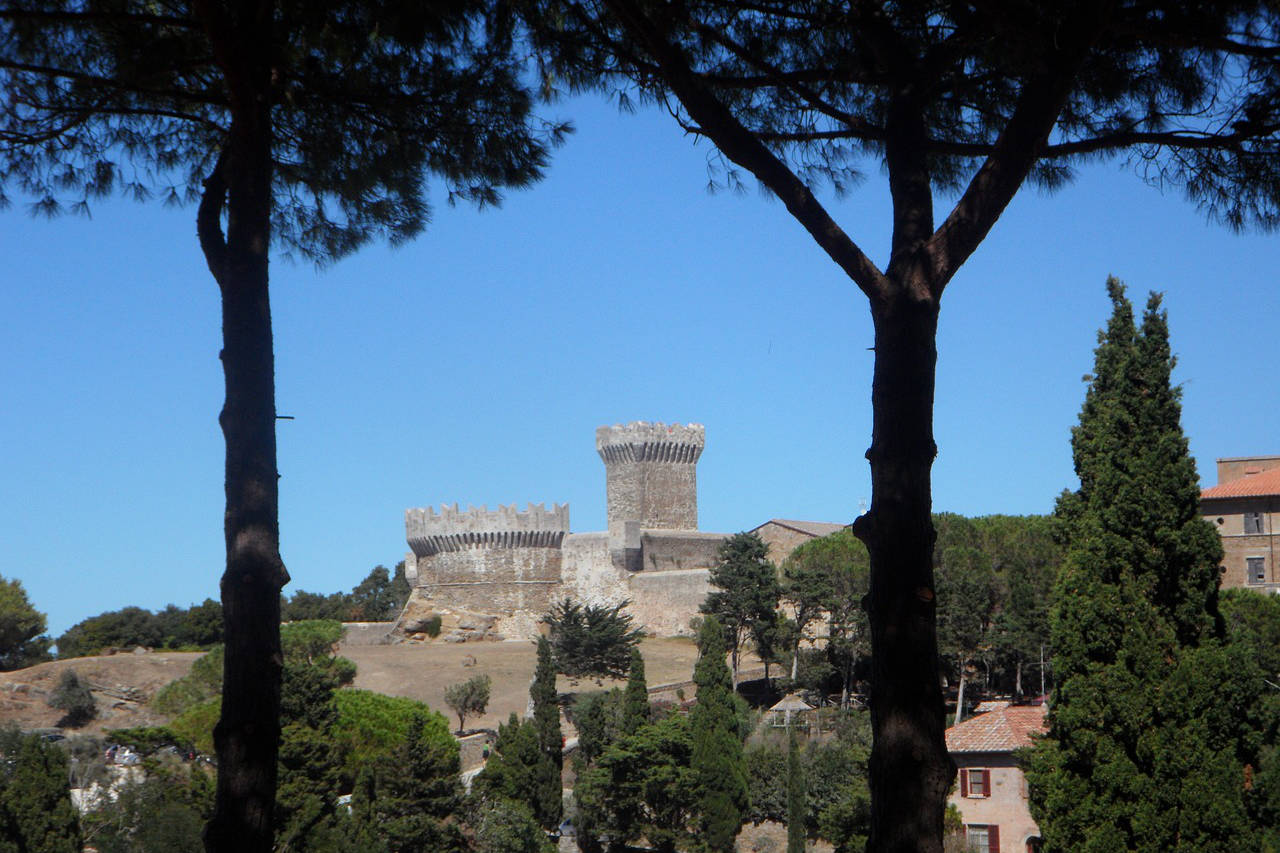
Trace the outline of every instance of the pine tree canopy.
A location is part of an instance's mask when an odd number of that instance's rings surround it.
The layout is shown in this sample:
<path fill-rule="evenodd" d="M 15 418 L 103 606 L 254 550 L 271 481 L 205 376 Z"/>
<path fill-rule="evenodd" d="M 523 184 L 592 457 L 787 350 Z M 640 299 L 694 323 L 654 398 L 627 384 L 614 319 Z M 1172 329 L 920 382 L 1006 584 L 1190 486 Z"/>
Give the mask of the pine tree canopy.
<path fill-rule="evenodd" d="M 530 116 L 532 97 L 519 81 L 520 68 L 508 35 L 485 0 L 427 4 L 365 4 L 343 0 L 296 0 L 271 7 L 274 203 L 271 234 L 282 249 L 321 263 L 349 254 L 371 239 L 383 237 L 395 243 L 415 236 L 428 221 L 427 178 L 434 173 L 446 183 L 452 197 L 487 204 L 499 202 L 503 187 L 524 187 L 540 176 L 550 147 L 567 128 L 538 122 Z M 139 200 L 157 196 L 168 205 L 198 201 L 227 144 L 235 96 L 199 5 L 183 0 L 159 3 L 128 2 L 93 8 L 68 0 L 8 3 L 0 15 L 0 203 L 11 201 L 6 191 L 30 199 L 34 213 L 87 212 L 92 201 L 118 191 Z"/>

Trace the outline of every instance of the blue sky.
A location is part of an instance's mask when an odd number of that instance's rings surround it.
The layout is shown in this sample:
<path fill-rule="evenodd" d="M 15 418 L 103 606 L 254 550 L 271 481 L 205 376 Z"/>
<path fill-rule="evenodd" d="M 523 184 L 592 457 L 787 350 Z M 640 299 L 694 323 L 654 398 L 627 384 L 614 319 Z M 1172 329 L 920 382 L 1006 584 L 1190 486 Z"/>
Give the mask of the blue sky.
<path fill-rule="evenodd" d="M 445 503 L 569 502 L 574 531 L 604 529 L 604 469 L 592 446 L 595 426 L 634 420 L 703 423 L 708 444 L 699 467 L 701 528 L 732 533 L 775 517 L 848 522 L 869 498 L 871 327 L 864 299 L 779 204 L 756 193 L 706 192 L 709 145 L 695 144 L 657 111 L 625 116 L 601 101 L 585 98 L 551 108 L 578 126 L 541 185 L 485 212 L 440 203 L 428 233 L 405 248 L 372 247 L 323 271 L 277 259 L 272 272 L 279 413 L 296 417 L 279 425 L 282 550 L 297 590 L 348 590 L 376 564 L 393 565 L 404 553 L 403 509 Z M 194 210 L 116 201 L 95 205 L 92 218 L 31 219 L 17 205 L 0 217 L 0 576 L 20 579 L 55 635 L 86 616 L 132 604 L 154 608 L 215 597 L 223 557 L 218 300 L 195 241 Z M 1115 164 L 1102 164 L 1056 195 L 1024 190 L 944 295 L 939 340 L 934 507 L 967 514 L 1048 512 L 1057 493 L 1073 484 L 1068 438 L 1082 399 L 1096 335 L 1109 310 L 1103 284 L 1108 273 L 1126 280 L 1137 303 L 1152 289 L 1165 292 L 1184 395 L 1184 424 L 1206 485 L 1216 457 L 1278 452 L 1276 364 L 1278 238 L 1212 226 L 1176 193 L 1160 194 Z M 879 264 L 887 254 L 888 195 L 874 163 L 864 184 L 845 200 L 827 199 L 834 216 Z"/>

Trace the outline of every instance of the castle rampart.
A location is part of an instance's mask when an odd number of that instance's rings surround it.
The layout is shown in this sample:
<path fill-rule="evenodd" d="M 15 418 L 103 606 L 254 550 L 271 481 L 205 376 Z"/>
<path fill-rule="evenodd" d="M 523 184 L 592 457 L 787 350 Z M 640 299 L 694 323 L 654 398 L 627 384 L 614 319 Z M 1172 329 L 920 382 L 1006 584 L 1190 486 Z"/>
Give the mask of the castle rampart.
<path fill-rule="evenodd" d="M 491 510 L 484 506 L 460 511 L 456 505 L 442 507 L 438 515 L 433 508 L 406 510 L 406 538 L 412 550 L 413 572 L 405 571 L 411 581 L 434 596 L 446 589 L 450 601 L 459 608 L 484 612 L 503 611 L 546 612 L 552 599 L 551 592 L 561 584 L 561 543 L 569 528 L 568 505 L 529 505 L 526 511 L 518 511 L 515 504 Z"/>
<path fill-rule="evenodd" d="M 596 429 L 596 448 L 607 469 L 608 532 L 569 534 L 568 505 L 535 505 L 519 512 L 515 505 L 460 511 L 457 505 L 405 511 L 406 538 L 412 551 L 406 557 L 406 576 L 415 588 L 411 604 L 434 610 L 485 614 L 502 636 L 529 636 L 554 602 L 566 596 L 589 603 L 616 604 L 626 600 L 637 624 L 657 633 L 686 633 L 708 589 L 708 569 L 714 564 L 721 535 L 697 532 L 696 465 L 706 442 L 703 426 L 639 422 Z"/>

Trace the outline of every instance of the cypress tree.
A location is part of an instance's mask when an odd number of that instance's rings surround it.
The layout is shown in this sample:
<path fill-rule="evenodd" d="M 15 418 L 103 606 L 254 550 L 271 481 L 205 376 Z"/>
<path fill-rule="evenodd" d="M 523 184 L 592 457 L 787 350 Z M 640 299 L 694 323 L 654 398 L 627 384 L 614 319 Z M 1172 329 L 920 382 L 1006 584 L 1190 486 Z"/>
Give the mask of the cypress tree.
<path fill-rule="evenodd" d="M 1109 324 L 1099 335 L 1095 370 L 1071 444 L 1080 489 L 1062 495 L 1055 510 L 1068 552 L 1057 582 L 1051 629 L 1056 685 L 1048 718 L 1050 732 L 1033 753 L 1029 773 L 1032 811 L 1042 829 L 1046 851 L 1223 851 L 1255 849 L 1244 803 L 1243 731 L 1256 687 L 1250 662 L 1221 645 L 1221 621 L 1217 611 L 1218 565 L 1223 554 L 1215 531 L 1198 516 L 1198 480 L 1180 424 L 1180 392 L 1169 380 L 1174 361 L 1169 349 L 1167 320 L 1158 295 L 1151 295 L 1140 329 L 1121 283 L 1111 278 L 1107 286 L 1114 309 Z"/>
<path fill-rule="evenodd" d="M 703 848 L 712 853 L 728 853 L 734 849 L 734 839 L 744 819 L 749 803 L 747 777 L 731 675 L 725 661 L 724 629 L 713 615 L 704 620 L 698 637 L 699 657 L 695 667 L 694 680 L 697 686 L 697 701 L 690 714 L 692 737 L 691 768 L 694 772 L 698 791 L 699 820 Z"/>
<path fill-rule="evenodd" d="M 532 805 L 535 816 L 545 829 L 554 830 L 559 826 L 563 812 L 562 773 L 563 763 L 563 745 L 555 670 L 549 640 L 540 636 L 537 645 L 537 662 L 534 680 L 530 689 L 534 721 L 539 741 L 539 762 L 535 772 L 537 783 L 537 797 Z"/>
<path fill-rule="evenodd" d="M 632 735 L 650 719 L 650 706 L 643 657 L 638 649 L 632 648 L 631 661 L 627 684 L 624 690 L 622 724 L 625 734 Z"/>
<path fill-rule="evenodd" d="M 805 828 L 805 820 L 807 812 L 807 791 L 794 728 L 788 726 L 787 788 L 787 853 L 804 853 L 806 833 Z"/>
<path fill-rule="evenodd" d="M 22 735 L 14 728 L 0 729 L 0 853 L 75 853 L 81 849 L 81 836 L 77 813 L 68 794 L 68 760 L 65 752 L 33 735 Z"/>

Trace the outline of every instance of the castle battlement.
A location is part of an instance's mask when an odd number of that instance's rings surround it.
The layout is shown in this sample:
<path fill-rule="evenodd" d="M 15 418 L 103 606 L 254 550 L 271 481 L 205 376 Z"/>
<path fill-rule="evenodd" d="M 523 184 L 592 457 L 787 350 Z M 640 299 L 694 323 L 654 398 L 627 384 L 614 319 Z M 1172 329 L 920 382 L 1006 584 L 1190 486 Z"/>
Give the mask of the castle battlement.
<path fill-rule="evenodd" d="M 705 446 L 705 428 L 699 424 L 668 424 L 638 421 L 627 424 L 598 427 L 596 433 L 596 449 L 606 464 L 624 462 L 663 462 L 683 464 L 696 464 Z"/>
<path fill-rule="evenodd" d="M 457 505 L 443 505 L 438 515 L 433 507 L 405 510 L 407 542 L 418 557 L 470 549 L 559 548 L 562 539 L 569 531 L 569 504 L 553 504 L 550 510 L 543 504 L 529 504 L 525 511 L 519 511 L 515 503 L 490 510 L 484 505 L 461 511 Z"/>

